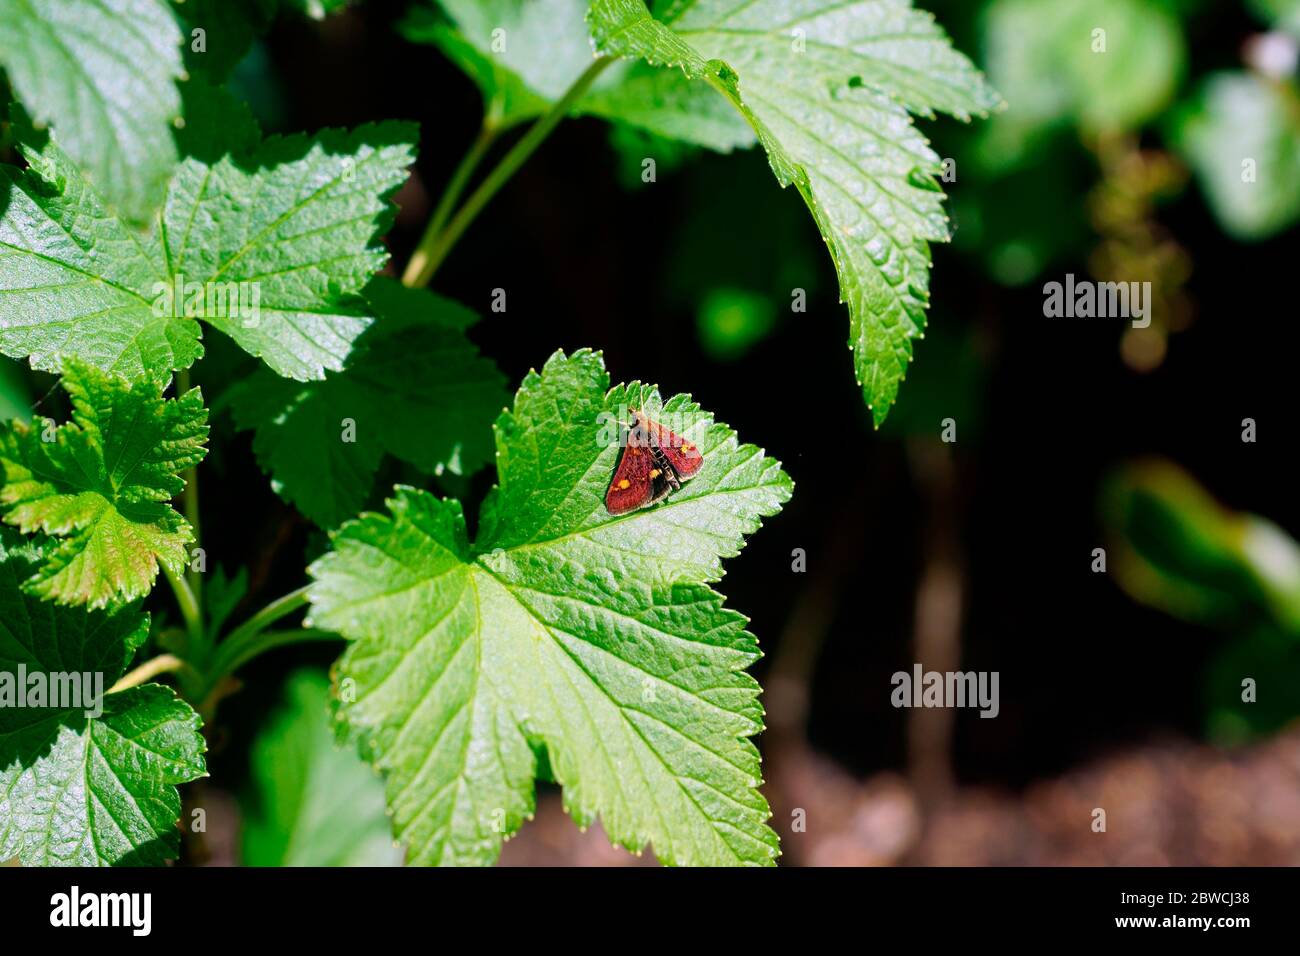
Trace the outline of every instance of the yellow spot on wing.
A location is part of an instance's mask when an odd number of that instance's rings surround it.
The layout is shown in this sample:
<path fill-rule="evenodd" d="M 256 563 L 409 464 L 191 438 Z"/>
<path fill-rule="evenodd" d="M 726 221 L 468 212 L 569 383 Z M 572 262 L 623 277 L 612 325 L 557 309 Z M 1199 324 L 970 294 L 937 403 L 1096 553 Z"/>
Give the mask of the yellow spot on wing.
<path fill-rule="evenodd" d="M 620 490 L 624 490 L 630 487 L 630 481 L 627 479 L 623 479 L 618 482 L 618 487 Z"/>

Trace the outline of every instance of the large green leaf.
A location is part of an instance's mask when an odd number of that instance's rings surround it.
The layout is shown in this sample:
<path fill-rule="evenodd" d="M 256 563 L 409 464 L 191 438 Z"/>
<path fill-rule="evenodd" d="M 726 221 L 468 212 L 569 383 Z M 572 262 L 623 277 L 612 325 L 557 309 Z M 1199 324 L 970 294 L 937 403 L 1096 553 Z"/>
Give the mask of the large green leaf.
<path fill-rule="evenodd" d="M 63 603 L 84 603 L 96 608 L 145 596 L 151 589 L 161 565 L 177 573 L 183 569 L 194 533 L 168 502 L 185 487 L 179 472 L 195 465 L 204 457 L 208 416 L 197 388 L 174 400 L 164 400 L 151 380 L 130 384 L 72 360 L 61 381 L 73 404 L 72 422 L 53 429 L 51 422 L 0 424 L 0 506 L 5 521 L 27 533 L 39 532 L 63 539 L 49 553 L 27 585 L 30 593 Z"/>
<path fill-rule="evenodd" d="M 159 205 L 178 154 L 171 134 L 173 121 L 180 115 L 181 98 L 175 82 L 182 76 L 181 35 L 165 0 L 0 0 L 0 59 L 18 96 L 37 120 L 53 126 L 63 147 L 82 165 L 101 196 L 122 218 L 135 222 L 145 221 Z"/>
<path fill-rule="evenodd" d="M 328 718 L 329 679 L 322 673 L 305 669 L 289 676 L 283 707 L 269 717 L 251 746 L 250 790 L 243 801 L 242 863 L 251 866 L 400 866 L 404 852 L 394 844 L 384 801 L 383 783 L 352 747 L 341 747 L 330 732 Z"/>
<path fill-rule="evenodd" d="M 877 425 L 887 416 L 912 356 L 912 340 L 922 335 L 928 298 L 929 242 L 948 239 L 948 227 L 935 177 L 941 160 L 911 123 L 910 113 L 928 116 L 938 109 L 963 119 L 995 108 L 1000 101 L 970 62 L 953 48 L 931 16 L 913 9 L 907 0 L 753 0 L 703 0 L 656 4 L 657 20 L 640 0 L 595 0 L 588 18 L 600 52 L 675 68 L 722 91 L 754 128 L 782 187 L 794 183 L 806 201 L 832 253 L 840 279 L 842 299 L 849 304 L 856 375 Z"/>
<path fill-rule="evenodd" d="M 0 168 L 0 327 L 0 352 L 29 359 L 38 368 L 57 370 L 63 358 L 75 357 L 133 380 L 190 366 L 201 354 L 199 318 L 228 335 L 280 374 L 307 381 L 341 368 L 354 340 L 370 322 L 359 291 L 389 257 L 375 240 L 394 212 L 388 197 L 403 181 L 414 154 L 415 128 L 402 122 L 363 126 L 351 133 L 330 129 L 316 136 L 274 137 L 260 144 L 252 121 L 214 96 L 202 99 L 182 138 L 188 154 L 171 180 L 165 206 L 143 239 L 117 218 L 56 144 L 24 146 L 30 169 Z"/>
<path fill-rule="evenodd" d="M 180 802 L 175 785 L 204 776 L 204 745 L 198 715 L 169 689 L 153 683 L 100 697 L 117 680 L 148 633 L 148 618 L 131 608 L 108 612 L 49 605 L 26 593 L 22 584 L 38 570 L 42 555 L 7 529 L 0 531 L 0 729 L 0 860 L 16 858 L 26 866 L 71 865 L 158 865 L 177 855 Z M 70 689 L 76 681 L 79 697 L 47 697 L 36 706 L 32 695 L 38 685 Z"/>
<path fill-rule="evenodd" d="M 490 122 L 503 127 L 544 114 L 593 62 L 593 53 L 584 20 L 589 0 L 437 0 L 450 20 L 434 14 L 431 7 L 415 7 L 403 28 L 408 39 L 435 44 L 480 86 Z M 627 62 L 607 69 L 574 105 L 574 112 L 628 123 L 664 136 L 722 151 L 753 145 L 753 132 L 720 95 L 677 74 Z"/>
<path fill-rule="evenodd" d="M 478 317 L 461 306 L 426 291 L 410 289 L 381 278 L 366 292 L 377 321 L 360 339 L 345 371 L 328 374 L 323 382 L 295 383 L 264 370 L 232 390 L 230 397 L 239 427 L 256 429 L 255 452 L 280 493 L 316 523 L 330 528 L 355 515 L 367 501 L 383 453 L 389 453 L 428 472 L 471 473 L 491 457 L 490 424 L 508 400 L 503 377 L 491 362 L 481 357 L 464 332 Z"/>
<path fill-rule="evenodd" d="M 747 738 L 762 729 L 757 685 L 743 670 L 759 656 L 756 641 L 707 583 L 721 576 L 721 558 L 738 553 L 745 537 L 788 498 L 792 484 L 780 467 L 682 395 L 663 402 L 654 388 L 636 383 L 606 391 L 609 379 L 597 354 L 554 355 L 540 375 L 531 372 L 496 427 L 499 484 L 483 507 L 478 543 L 470 545 L 460 505 L 412 488 L 399 488 L 384 514 L 369 514 L 337 531 L 331 552 L 313 564 L 310 621 L 352 640 L 338 667 L 344 716 L 363 736 L 385 777 L 395 828 L 415 864 L 491 863 L 503 839 L 532 814 L 539 754 L 563 788 L 567 809 L 584 826 L 598 815 L 613 842 L 637 850 L 651 842 L 658 859 L 671 864 L 770 863 L 778 849 L 759 787 L 759 755 Z M 696 444 L 706 460 L 700 473 L 657 507 L 617 517 L 607 514 L 602 500 L 619 451 L 615 421 L 626 421 L 629 407 L 642 409 Z"/>

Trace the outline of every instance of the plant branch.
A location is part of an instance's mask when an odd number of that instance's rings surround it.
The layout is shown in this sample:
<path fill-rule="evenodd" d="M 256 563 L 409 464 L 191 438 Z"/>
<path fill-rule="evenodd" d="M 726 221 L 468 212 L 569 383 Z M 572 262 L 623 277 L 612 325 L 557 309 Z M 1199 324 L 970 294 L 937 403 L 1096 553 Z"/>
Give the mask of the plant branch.
<path fill-rule="evenodd" d="M 189 647 L 192 651 L 200 646 L 204 638 L 201 613 L 195 594 L 184 576 L 174 571 L 166 565 L 161 566 L 174 592 L 181 614 L 186 626 Z"/>
<path fill-rule="evenodd" d="M 126 674 L 107 690 L 108 694 L 114 693 L 143 684 L 162 673 L 174 672 L 189 668 L 190 665 L 175 655 L 168 653 L 157 656 L 144 662 Z"/>
<path fill-rule="evenodd" d="M 422 286 L 429 280 L 422 276 L 430 261 L 431 252 L 437 244 L 441 232 L 474 171 L 498 135 L 498 129 L 486 116 L 484 122 L 473 144 L 457 166 L 402 277 L 403 283 L 408 286 Z"/>
<path fill-rule="evenodd" d="M 423 286 L 428 284 L 461 235 L 496 193 L 541 144 L 587 90 L 599 74 L 612 60 L 608 57 L 598 57 L 545 114 L 537 120 L 484 179 L 446 226 L 425 250 L 422 246 L 416 255 L 422 260 L 418 268 L 408 268 L 404 281 L 409 286 Z"/>

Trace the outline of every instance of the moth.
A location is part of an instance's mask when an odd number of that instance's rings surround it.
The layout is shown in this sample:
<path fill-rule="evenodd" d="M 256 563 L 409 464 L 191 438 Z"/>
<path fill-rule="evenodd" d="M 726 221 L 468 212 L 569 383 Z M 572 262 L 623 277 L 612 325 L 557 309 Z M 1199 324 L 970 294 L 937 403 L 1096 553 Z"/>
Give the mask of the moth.
<path fill-rule="evenodd" d="M 634 409 L 623 449 L 606 494 L 605 503 L 610 515 L 620 515 L 654 505 L 681 487 L 681 483 L 697 474 L 704 463 L 702 455 L 696 446 Z"/>

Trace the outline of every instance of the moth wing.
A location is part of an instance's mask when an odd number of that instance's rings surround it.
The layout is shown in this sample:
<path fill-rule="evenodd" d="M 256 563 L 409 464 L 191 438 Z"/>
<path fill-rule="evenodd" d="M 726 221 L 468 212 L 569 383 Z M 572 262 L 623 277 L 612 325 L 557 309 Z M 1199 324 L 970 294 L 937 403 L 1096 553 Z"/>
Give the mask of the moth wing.
<path fill-rule="evenodd" d="M 688 479 L 699 471 L 703 463 L 703 456 L 694 444 L 677 435 L 662 425 L 647 419 L 643 419 L 646 427 L 652 434 L 661 452 L 674 469 L 680 479 Z"/>
<path fill-rule="evenodd" d="M 628 435 L 605 498 L 607 511 L 612 515 L 621 515 L 653 503 L 667 493 L 667 482 L 664 476 L 650 477 L 655 465 L 648 436 L 643 427 L 639 423 L 629 430 Z"/>

